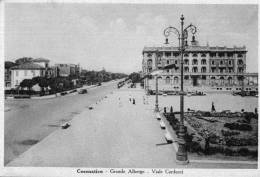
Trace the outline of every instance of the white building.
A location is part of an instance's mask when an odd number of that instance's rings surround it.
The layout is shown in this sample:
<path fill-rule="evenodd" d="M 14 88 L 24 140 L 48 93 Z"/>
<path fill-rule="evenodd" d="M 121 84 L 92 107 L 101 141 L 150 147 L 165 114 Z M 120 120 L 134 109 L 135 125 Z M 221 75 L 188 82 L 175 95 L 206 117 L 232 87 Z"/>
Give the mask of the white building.
<path fill-rule="evenodd" d="M 32 79 L 34 77 L 40 76 L 44 76 L 45 70 L 46 69 L 42 66 L 38 64 L 32 63 L 26 63 L 24 64 L 12 67 L 11 70 L 11 88 L 17 88 L 24 79 Z"/>
<path fill-rule="evenodd" d="M 45 68 L 48 68 L 49 66 L 49 64 L 50 60 L 42 58 L 36 58 L 38 59 L 34 59 L 33 62 L 34 63 L 39 65 Z"/>

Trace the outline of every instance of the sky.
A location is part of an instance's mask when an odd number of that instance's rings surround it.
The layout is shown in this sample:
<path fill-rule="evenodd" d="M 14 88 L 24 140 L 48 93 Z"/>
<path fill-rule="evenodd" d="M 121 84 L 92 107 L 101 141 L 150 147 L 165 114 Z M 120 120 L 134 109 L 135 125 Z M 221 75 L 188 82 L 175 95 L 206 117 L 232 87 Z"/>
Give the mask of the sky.
<path fill-rule="evenodd" d="M 100 70 L 104 67 L 107 71 L 128 73 L 141 71 L 142 57 L 142 51 L 145 46 L 155 46 L 162 45 L 165 41 L 163 34 L 163 30 L 170 25 L 180 29 L 180 17 L 182 13 L 185 18 L 185 25 L 194 24 L 198 29 L 196 37 L 200 45 L 221 46 L 233 47 L 234 46 L 246 46 L 248 51 L 247 56 L 247 72 L 258 72 L 258 5 L 209 5 L 205 4 L 195 5 L 184 4 L 180 5 L 176 4 L 105 4 L 75 3 L 5 3 L 5 60 L 11 61 L 23 57 L 46 58 L 51 60 L 51 64 L 60 63 L 70 63 L 79 64 L 84 68 L 90 70 Z M 173 45 L 177 45 L 177 39 L 174 35 L 169 40 Z"/>

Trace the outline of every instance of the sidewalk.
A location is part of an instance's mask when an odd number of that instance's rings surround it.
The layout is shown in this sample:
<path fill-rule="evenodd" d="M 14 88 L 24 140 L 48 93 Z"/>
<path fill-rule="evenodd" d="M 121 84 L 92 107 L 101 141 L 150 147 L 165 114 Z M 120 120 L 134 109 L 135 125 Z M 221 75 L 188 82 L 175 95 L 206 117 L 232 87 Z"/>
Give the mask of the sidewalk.
<path fill-rule="evenodd" d="M 134 89 L 130 89 L 123 87 L 104 98 L 95 104 L 91 106 L 95 109 L 89 110 L 88 108 L 70 122 L 71 126 L 67 129 L 60 129 L 54 132 L 30 149 L 8 164 L 8 166 L 60 167 L 93 167 L 138 168 L 257 168 L 257 164 L 245 164 L 233 163 L 231 164 L 219 162 L 210 163 L 201 161 L 196 161 L 192 160 L 188 165 L 177 165 L 175 161 L 176 157 L 176 144 L 167 144 L 164 135 L 165 131 L 160 128 L 159 121 L 155 119 L 153 99 L 149 99 L 150 104 L 143 104 L 144 91 L 138 88 Z M 130 102 L 128 98 L 135 98 L 135 106 Z"/>
<path fill-rule="evenodd" d="M 15 96 L 8 96 L 4 99 L 11 100 L 22 100 L 35 99 L 33 100 L 38 99 L 49 99 L 56 98 L 61 96 L 61 92 L 60 92 L 56 94 L 54 94 L 43 96 L 33 96 L 29 98 L 21 98 L 17 99 L 13 97 Z M 78 94 L 78 92 L 81 89 L 90 89 L 96 87 L 96 85 L 90 85 L 88 86 L 84 85 L 83 87 L 77 88 L 71 90 L 65 91 L 63 91 L 67 93 L 68 94 L 64 96 L 74 95 Z M 77 92 L 70 93 L 68 92 L 72 91 L 72 90 L 77 90 Z"/>
<path fill-rule="evenodd" d="M 144 91 L 136 89 L 121 89 L 109 95 L 96 105 L 93 105 L 94 109 L 90 111 L 88 108 L 70 122 L 71 126 L 67 129 L 60 129 L 51 134 L 43 140 L 24 153 L 16 159 L 8 164 L 8 166 L 34 166 L 74 167 L 78 166 L 87 167 L 131 167 L 146 168 L 144 167 L 170 168 L 175 167 L 175 153 L 171 144 L 166 144 L 163 132 L 154 116 L 150 105 L 144 105 L 142 96 Z M 135 98 L 136 106 L 129 102 L 129 95 Z"/>

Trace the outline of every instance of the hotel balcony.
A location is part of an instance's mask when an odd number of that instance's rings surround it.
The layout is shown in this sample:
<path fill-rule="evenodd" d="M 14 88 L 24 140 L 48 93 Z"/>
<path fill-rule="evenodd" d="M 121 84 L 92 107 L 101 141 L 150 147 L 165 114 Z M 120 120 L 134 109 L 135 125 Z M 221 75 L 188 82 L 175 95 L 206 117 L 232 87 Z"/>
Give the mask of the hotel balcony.
<path fill-rule="evenodd" d="M 213 65 L 211 61 L 210 63 L 211 68 L 212 67 L 216 67 L 217 66 L 215 62 Z"/>
<path fill-rule="evenodd" d="M 220 64 L 217 66 L 222 67 L 226 67 L 228 65 L 224 64 Z"/>
<path fill-rule="evenodd" d="M 242 63 L 238 63 L 237 66 L 239 67 L 243 67 L 245 65 Z"/>

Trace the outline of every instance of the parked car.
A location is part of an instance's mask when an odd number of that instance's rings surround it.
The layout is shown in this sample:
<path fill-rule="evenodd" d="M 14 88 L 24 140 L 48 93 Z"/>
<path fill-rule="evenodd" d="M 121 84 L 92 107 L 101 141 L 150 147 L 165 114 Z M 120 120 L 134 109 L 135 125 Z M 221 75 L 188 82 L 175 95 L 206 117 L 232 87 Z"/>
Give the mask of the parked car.
<path fill-rule="evenodd" d="M 67 94 L 67 92 L 64 92 L 60 93 L 61 96 L 63 96 Z"/>
<path fill-rule="evenodd" d="M 87 89 L 81 89 L 77 92 L 80 94 L 86 94 L 87 93 Z"/>

